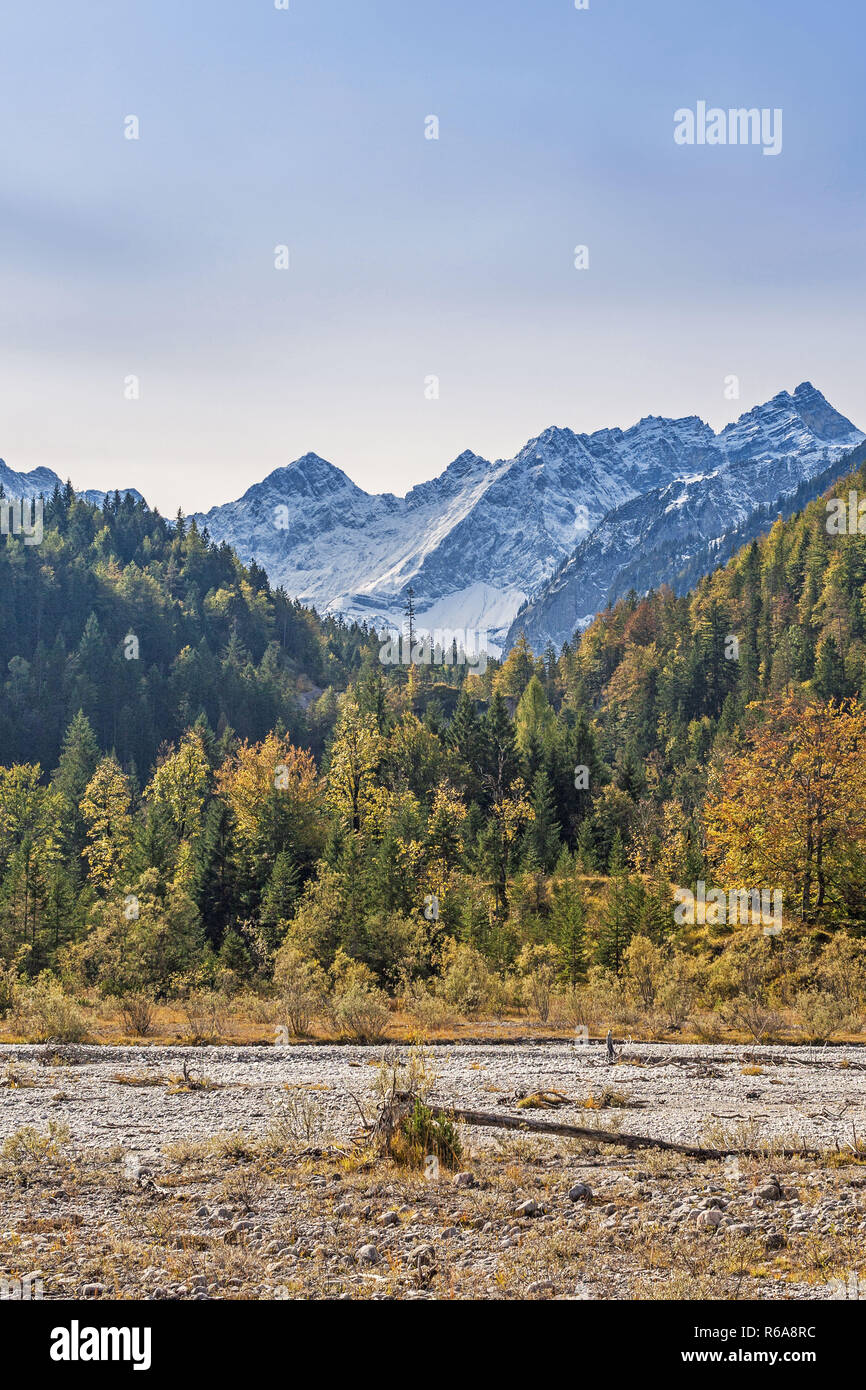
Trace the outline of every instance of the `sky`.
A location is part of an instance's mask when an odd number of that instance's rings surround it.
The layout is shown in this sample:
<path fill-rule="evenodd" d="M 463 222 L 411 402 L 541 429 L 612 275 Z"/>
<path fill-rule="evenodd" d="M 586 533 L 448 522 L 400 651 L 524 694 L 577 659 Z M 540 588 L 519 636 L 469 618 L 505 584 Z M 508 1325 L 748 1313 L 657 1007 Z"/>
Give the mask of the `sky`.
<path fill-rule="evenodd" d="M 807 378 L 860 427 L 866 428 L 866 380 L 862 368 L 865 89 L 861 73 L 866 14 L 859 0 L 592 0 L 580 11 L 572 0 L 288 0 L 288 10 L 265 0 L 46 0 L 3 10 L 0 74 L 0 457 L 18 471 L 46 465 L 81 487 L 135 486 L 166 515 L 222 503 L 309 450 L 331 460 L 366 490 L 404 492 L 469 448 L 489 459 L 508 457 L 551 424 L 589 431 L 654 415 L 700 415 L 715 427 Z M 698 105 L 782 110 L 782 152 L 773 156 L 752 145 L 677 145 L 674 113 Z M 575 246 L 588 247 L 588 268 L 575 268 Z M 277 268 L 275 247 L 288 247 L 288 269 Z"/>

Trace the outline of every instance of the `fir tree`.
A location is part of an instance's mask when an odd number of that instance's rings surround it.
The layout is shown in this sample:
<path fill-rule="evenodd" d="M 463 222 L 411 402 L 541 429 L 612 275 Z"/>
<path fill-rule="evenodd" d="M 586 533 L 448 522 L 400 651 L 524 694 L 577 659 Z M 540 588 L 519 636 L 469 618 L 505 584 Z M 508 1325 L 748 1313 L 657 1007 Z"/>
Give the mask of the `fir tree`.
<path fill-rule="evenodd" d="M 635 884 L 627 871 L 621 834 L 618 830 L 614 836 L 608 867 L 611 880 L 609 886 L 607 899 L 601 921 L 598 942 L 598 961 L 608 969 L 618 974 L 621 970 L 625 952 L 636 930 L 638 922 L 635 912 Z"/>
<path fill-rule="evenodd" d="M 552 891 L 551 920 L 562 963 L 562 977 L 572 988 L 587 977 L 586 907 L 584 897 L 578 885 L 567 876 L 556 880 Z"/>
<path fill-rule="evenodd" d="M 525 848 L 532 861 L 545 871 L 549 871 L 555 863 L 561 849 L 560 829 L 556 819 L 554 800 L 549 779 L 544 769 L 539 769 L 532 783 L 531 802 L 534 818 L 529 824 L 525 836 Z"/>

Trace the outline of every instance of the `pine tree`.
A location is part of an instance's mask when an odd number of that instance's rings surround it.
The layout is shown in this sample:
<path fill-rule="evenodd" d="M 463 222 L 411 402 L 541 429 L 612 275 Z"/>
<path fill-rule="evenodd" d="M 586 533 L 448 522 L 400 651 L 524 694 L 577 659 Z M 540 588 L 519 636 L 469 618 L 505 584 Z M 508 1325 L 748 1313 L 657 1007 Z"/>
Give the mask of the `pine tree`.
<path fill-rule="evenodd" d="M 572 988 L 580 981 L 586 978 L 587 964 L 586 919 L 586 905 L 581 889 L 571 878 L 565 877 L 556 879 L 552 893 L 551 920 L 562 963 L 562 976 Z"/>
<path fill-rule="evenodd" d="M 497 693 L 493 698 L 483 722 L 483 766 L 486 789 L 495 797 L 505 797 L 520 771 L 520 760 L 515 738 L 514 728 L 503 697 Z"/>
<path fill-rule="evenodd" d="M 555 863 L 561 849 L 560 829 L 556 819 L 554 800 L 549 779 L 543 768 L 538 770 L 532 783 L 531 802 L 534 818 L 530 823 L 525 834 L 525 848 L 532 861 L 545 871 L 549 871 Z"/>
<path fill-rule="evenodd" d="M 576 853 L 578 866 L 583 874 L 590 874 L 597 872 L 597 862 L 595 840 L 590 817 L 586 816 L 581 822 L 578 833 Z"/>
<path fill-rule="evenodd" d="M 289 851 L 281 851 L 277 856 L 270 876 L 262 897 L 260 919 L 266 942 L 272 951 L 282 942 L 286 924 L 294 914 L 299 895 L 299 870 Z"/>
<path fill-rule="evenodd" d="M 608 864 L 610 879 L 607 899 L 601 921 L 598 942 L 598 961 L 608 969 L 618 974 L 621 970 L 625 952 L 637 928 L 638 920 L 635 914 L 635 883 L 627 872 L 621 835 L 618 829 L 614 837 Z"/>

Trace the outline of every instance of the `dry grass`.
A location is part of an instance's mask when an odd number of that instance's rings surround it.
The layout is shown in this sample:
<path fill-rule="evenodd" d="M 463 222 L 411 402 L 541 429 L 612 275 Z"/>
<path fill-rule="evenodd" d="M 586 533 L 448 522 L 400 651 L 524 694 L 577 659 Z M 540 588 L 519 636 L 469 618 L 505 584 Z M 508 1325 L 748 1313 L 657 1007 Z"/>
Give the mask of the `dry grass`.
<path fill-rule="evenodd" d="M 129 1031 L 130 1016 L 115 1002 L 103 1000 L 94 992 L 76 996 L 75 1002 L 85 1019 L 88 1040 L 95 1044 L 151 1046 L 256 1045 L 294 1046 L 312 1042 L 338 1043 L 345 1040 L 330 1018 L 314 1019 L 307 1038 L 285 1042 L 278 1030 L 278 1001 L 248 992 L 234 998 L 221 997 L 204 1021 L 181 1002 L 154 1005 L 148 1016 L 146 1035 Z M 527 1012 L 511 1009 L 500 1018 L 461 1018 L 452 1012 L 440 1021 L 429 1019 L 419 1028 L 418 1016 L 409 1010 L 397 1008 L 389 1011 L 384 1029 L 384 1041 L 404 1044 L 421 1041 L 456 1042 L 528 1039 L 574 1041 L 574 1024 L 554 1017 L 543 1026 Z M 635 1043 L 658 1042 L 697 1043 L 722 1041 L 732 1045 L 754 1045 L 754 1039 L 724 1022 L 717 1014 L 698 1013 L 679 1031 L 658 1030 L 657 1020 L 633 1018 L 626 1029 L 614 1027 L 618 1041 L 627 1033 Z M 9 1015 L 0 1021 L 0 1043 L 20 1044 L 40 1041 L 43 1026 L 37 1017 Z M 834 1035 L 834 1045 L 863 1043 L 862 1031 Z M 791 1012 L 783 1013 L 788 1042 L 797 1037 L 796 1016 Z M 591 1033 L 593 1042 L 603 1042 L 607 1029 L 606 1023 Z"/>
<path fill-rule="evenodd" d="M 436 1183 L 387 1159 L 358 1154 L 312 1156 L 297 1145 L 279 1151 L 246 1135 L 216 1135 L 166 1148 L 153 1172 L 154 1187 L 143 1187 L 124 1173 L 123 1150 L 78 1152 L 62 1130 L 21 1132 L 5 1143 L 0 1166 L 0 1268 L 17 1277 L 39 1268 L 47 1298 L 80 1296 L 85 1285 L 97 1285 L 100 1298 L 209 1296 L 228 1299 L 370 1297 L 522 1300 L 539 1298 L 698 1299 L 806 1298 L 863 1275 L 862 1215 L 857 1163 L 744 1160 L 736 1181 L 718 1164 L 695 1165 L 679 1155 L 651 1151 L 636 1156 L 610 1149 L 519 1134 L 487 1137 L 466 1159 L 476 1181 L 473 1189 L 456 1188 L 448 1175 Z M 785 1187 L 826 1197 L 850 1194 L 835 1230 L 789 1235 L 781 1249 L 769 1252 L 760 1234 L 739 1236 L 658 1222 L 659 1200 L 671 1206 L 686 1193 L 716 1190 L 741 1203 L 772 1165 Z M 580 1178 L 594 1188 L 591 1202 L 571 1205 L 563 1198 L 563 1182 Z M 357 1264 L 355 1250 L 372 1240 L 380 1249 L 381 1261 L 368 1269 Z M 521 1216 L 516 1208 L 529 1197 L 548 1215 Z M 382 1222 L 385 1211 L 397 1214 L 391 1226 Z"/>

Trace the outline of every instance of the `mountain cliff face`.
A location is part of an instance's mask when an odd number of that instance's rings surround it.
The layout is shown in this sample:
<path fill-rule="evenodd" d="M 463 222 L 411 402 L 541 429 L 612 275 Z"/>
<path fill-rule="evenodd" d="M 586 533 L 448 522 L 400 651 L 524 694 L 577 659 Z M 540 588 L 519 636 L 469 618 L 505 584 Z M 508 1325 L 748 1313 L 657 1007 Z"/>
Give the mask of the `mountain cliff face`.
<path fill-rule="evenodd" d="M 633 587 L 640 594 L 665 582 L 678 589 L 690 584 L 720 561 L 726 537 L 735 533 L 738 545 L 764 531 L 777 514 L 788 515 L 792 498 L 801 506 L 830 484 L 835 464 L 852 453 L 866 436 L 832 408 L 811 383 L 802 383 L 791 396 L 787 391 L 749 412 L 714 436 L 714 469 L 696 473 L 655 488 L 613 509 L 518 613 L 505 640 L 509 646 L 522 630 L 537 651 L 551 640 L 557 647 L 600 610 Z"/>
<path fill-rule="evenodd" d="M 195 516 L 215 540 L 231 543 L 245 562 L 255 558 L 275 584 L 321 611 L 339 612 L 381 627 L 401 625 L 407 588 L 413 587 L 419 626 L 487 630 L 491 651 L 513 639 L 523 625 L 536 643 L 549 637 L 558 644 L 605 602 L 620 569 L 646 551 L 646 588 L 655 583 L 659 564 L 669 567 L 744 520 L 762 505 L 771 506 L 856 446 L 865 437 L 806 382 L 791 395 L 784 391 L 717 434 L 696 416 L 677 420 L 649 416 L 627 430 L 607 429 L 588 435 L 553 427 L 527 443 L 513 459 L 491 462 L 467 450 L 438 477 L 411 489 L 404 497 L 366 494 L 339 469 L 312 453 L 274 472 L 235 501 Z"/>

